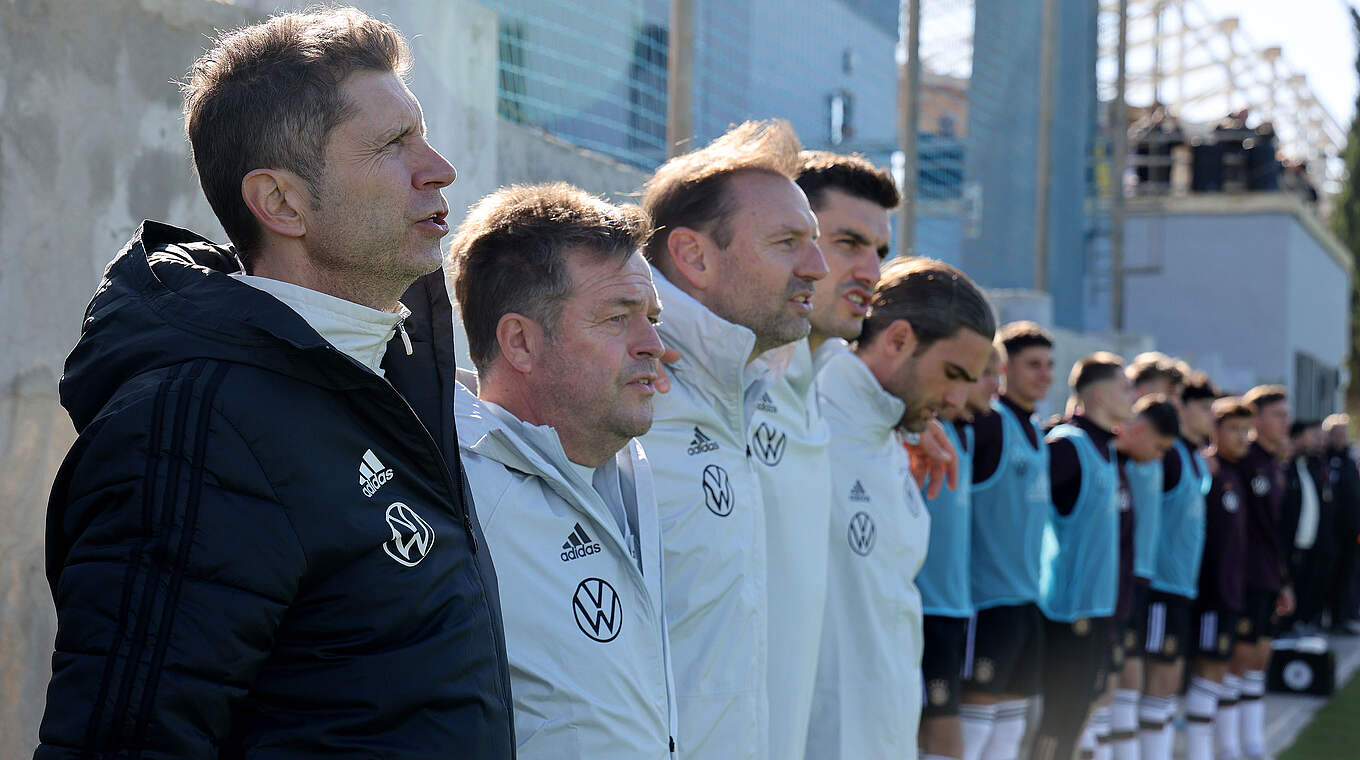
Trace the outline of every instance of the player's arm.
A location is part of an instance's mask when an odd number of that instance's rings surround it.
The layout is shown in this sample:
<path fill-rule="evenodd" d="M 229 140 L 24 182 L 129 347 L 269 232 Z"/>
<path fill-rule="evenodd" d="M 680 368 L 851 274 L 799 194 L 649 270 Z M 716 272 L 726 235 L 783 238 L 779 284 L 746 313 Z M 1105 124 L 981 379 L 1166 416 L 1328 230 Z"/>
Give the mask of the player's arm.
<path fill-rule="evenodd" d="M 1070 514 L 1074 508 L 1080 493 L 1081 481 L 1081 472 L 1080 461 L 1074 443 L 1066 438 L 1055 438 L 1047 443 L 1049 456 L 1049 472 L 1051 495 L 1055 509 L 1062 515 Z"/>
<path fill-rule="evenodd" d="M 230 731 L 234 702 L 246 694 L 272 647 L 275 633 L 307 566 L 299 541 L 249 446 L 221 416 L 194 403 L 167 403 L 164 384 L 158 394 L 93 423 L 70 453 L 54 486 L 48 512 L 48 572 L 59 624 L 50 685 L 35 759 L 138 755 L 144 758 L 215 758 Z M 195 396 L 201 389 L 181 386 L 168 397 Z"/>

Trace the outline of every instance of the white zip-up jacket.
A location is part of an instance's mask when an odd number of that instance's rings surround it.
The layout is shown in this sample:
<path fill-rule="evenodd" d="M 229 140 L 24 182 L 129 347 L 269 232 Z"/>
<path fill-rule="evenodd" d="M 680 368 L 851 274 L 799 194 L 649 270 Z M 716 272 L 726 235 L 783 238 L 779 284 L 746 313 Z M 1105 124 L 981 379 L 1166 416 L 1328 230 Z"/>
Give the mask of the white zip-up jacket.
<path fill-rule="evenodd" d="M 766 574 L 764 507 L 754 461 L 747 455 L 751 418 L 770 369 L 767 364 L 748 362 L 756 338 L 751 330 L 721 319 L 656 272 L 653 279 L 664 310 L 658 331 L 666 347 L 678 349 L 682 358 L 670 366 L 672 390 L 654 397 L 654 423 L 641 442 L 649 455 L 656 484 L 667 582 L 666 595 L 680 718 L 679 751 L 690 760 L 766 760 L 768 753 Z"/>
<path fill-rule="evenodd" d="M 757 402 L 750 442 L 764 497 L 768 559 L 769 641 L 768 682 L 770 713 L 770 757 L 785 760 L 802 760 L 806 743 L 826 596 L 828 547 L 826 537 L 829 522 L 831 494 L 831 467 L 828 450 L 829 430 L 817 403 L 813 359 L 806 339 L 760 356 L 760 361 L 789 362 L 781 380 L 772 382 Z"/>
<path fill-rule="evenodd" d="M 807 753 L 808 760 L 914 760 L 917 756 L 917 733 L 921 706 L 922 602 L 913 580 L 924 561 L 929 535 L 929 515 L 910 471 L 909 458 L 895 429 L 906 406 L 883 389 L 862 360 L 845 349 L 829 359 L 818 375 L 819 400 L 832 433 L 831 459 L 833 476 L 828 593 Z"/>
<path fill-rule="evenodd" d="M 638 442 L 632 441 L 600 470 L 618 481 L 622 521 L 592 484 L 591 469 L 570 463 L 553 428 L 525 423 L 494 404 L 478 400 L 460 384 L 456 398 L 457 427 L 464 466 L 491 554 L 497 566 L 514 704 L 516 740 L 520 760 L 593 760 L 645 758 L 673 760 L 678 727 L 665 609 L 664 575 L 654 486 L 647 458 Z"/>

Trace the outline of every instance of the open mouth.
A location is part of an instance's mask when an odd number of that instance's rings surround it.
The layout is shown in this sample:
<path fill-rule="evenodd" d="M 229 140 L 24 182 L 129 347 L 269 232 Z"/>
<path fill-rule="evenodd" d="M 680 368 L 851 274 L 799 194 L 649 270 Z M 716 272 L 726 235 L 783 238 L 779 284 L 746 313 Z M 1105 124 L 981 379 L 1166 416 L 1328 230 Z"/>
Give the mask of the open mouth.
<path fill-rule="evenodd" d="M 812 294 L 809 292 L 802 292 L 794 295 L 789 301 L 794 304 L 796 310 L 802 313 L 810 313 L 812 310 L 811 298 Z"/>
<path fill-rule="evenodd" d="M 857 315 L 862 316 L 867 315 L 871 298 L 870 294 L 866 291 L 860 288 L 852 288 L 843 295 L 843 299 L 852 306 Z"/>

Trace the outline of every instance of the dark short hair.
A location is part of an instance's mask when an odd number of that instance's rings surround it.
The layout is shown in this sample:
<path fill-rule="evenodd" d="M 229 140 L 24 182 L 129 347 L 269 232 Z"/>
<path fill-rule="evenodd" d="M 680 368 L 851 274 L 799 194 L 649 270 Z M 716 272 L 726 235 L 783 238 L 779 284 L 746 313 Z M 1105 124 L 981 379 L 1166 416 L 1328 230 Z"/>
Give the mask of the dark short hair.
<path fill-rule="evenodd" d="M 187 134 L 200 183 L 208 201 L 239 254 L 248 261 L 263 232 L 242 197 L 241 182 L 249 172 L 263 168 L 288 170 L 305 180 L 313 197 L 318 196 L 326 145 L 333 130 L 353 116 L 354 107 L 339 91 L 344 80 L 355 71 L 389 72 L 404 78 L 412 65 L 408 45 L 396 28 L 352 8 L 322 8 L 299 13 L 285 13 L 217 37 L 213 47 L 193 64 L 182 87 Z"/>
<path fill-rule="evenodd" d="M 1123 359 L 1116 354 L 1102 351 L 1084 357 L 1075 363 L 1069 377 L 1069 385 L 1072 390 L 1079 394 L 1091 385 L 1113 379 L 1122 375 L 1124 367 Z"/>
<path fill-rule="evenodd" d="M 1174 438 L 1180 435 L 1179 417 L 1175 408 L 1163 394 L 1149 394 L 1137 400 L 1132 407 L 1133 416 L 1145 418 L 1159 434 L 1163 436 Z"/>
<path fill-rule="evenodd" d="M 1036 346 L 1052 348 L 1054 344 L 1051 334 L 1035 322 L 1025 320 L 1008 323 L 1000 328 L 1000 337 L 1009 358 L 1013 358 L 1025 349 Z"/>
<path fill-rule="evenodd" d="M 1253 386 L 1243 397 L 1243 401 L 1252 408 L 1254 413 L 1259 414 L 1264 408 L 1273 404 L 1287 401 L 1287 389 L 1281 385 L 1266 385 Z"/>
<path fill-rule="evenodd" d="M 568 252 L 623 262 L 646 244 L 651 229 L 644 211 L 634 205 L 617 206 L 565 183 L 536 185 L 513 185 L 487 196 L 473 206 L 455 234 L 449 254 L 454 274 L 455 293 L 467 334 L 470 357 L 479 370 L 485 372 L 498 353 L 496 329 L 503 315 L 514 312 L 532 318 L 550 333 L 557 327 L 562 305 L 572 290 L 566 259 Z"/>
<path fill-rule="evenodd" d="M 1220 398 L 1214 401 L 1212 409 L 1217 424 L 1221 424 L 1230 419 L 1244 419 L 1249 420 L 1254 415 L 1251 406 L 1244 402 L 1243 397 L 1229 396 Z"/>
<path fill-rule="evenodd" d="M 801 152 L 802 169 L 797 179 L 797 183 L 805 193 L 814 212 L 824 201 L 824 195 L 826 190 L 837 190 L 850 196 L 874 203 L 885 209 L 894 209 L 900 204 L 900 194 L 889 173 L 875 166 L 860 154 L 839 154 L 826 151 L 806 151 Z"/>
<path fill-rule="evenodd" d="M 1314 420 L 1296 420 L 1290 423 L 1289 432 L 1289 437 L 1292 439 L 1298 437 L 1306 431 L 1312 428 L 1319 427 L 1320 423 Z"/>
<path fill-rule="evenodd" d="M 719 247 L 726 248 L 732 241 L 730 219 L 736 210 L 729 190 L 732 176 L 744 172 L 764 172 L 796 180 L 801 169 L 801 144 L 791 126 L 783 119 L 744 122 L 702 148 L 670 159 L 657 170 L 644 186 L 642 205 L 654 223 L 656 232 L 645 249 L 646 259 L 665 270 L 669 265 L 666 254 L 669 232 L 681 226 L 708 233 Z"/>
<path fill-rule="evenodd" d="M 1186 376 L 1181 396 L 1183 402 L 1199 400 L 1214 400 L 1224 396 L 1212 382 L 1206 373 L 1198 371 L 1191 371 Z"/>
<path fill-rule="evenodd" d="M 1135 386 L 1163 380 L 1174 386 L 1183 384 L 1185 378 L 1176 360 L 1159 351 L 1148 351 L 1137 355 L 1128 366 L 1126 373 Z"/>
<path fill-rule="evenodd" d="M 951 337 L 964 327 L 991 341 L 995 335 L 996 321 L 990 303 L 980 289 L 963 273 L 947 263 L 923 257 L 895 259 L 884 268 L 870 304 L 870 310 L 864 321 L 859 343 L 868 346 L 878 334 L 897 320 L 904 320 L 911 325 L 917 341 L 917 352 L 922 351 L 938 340 Z"/>

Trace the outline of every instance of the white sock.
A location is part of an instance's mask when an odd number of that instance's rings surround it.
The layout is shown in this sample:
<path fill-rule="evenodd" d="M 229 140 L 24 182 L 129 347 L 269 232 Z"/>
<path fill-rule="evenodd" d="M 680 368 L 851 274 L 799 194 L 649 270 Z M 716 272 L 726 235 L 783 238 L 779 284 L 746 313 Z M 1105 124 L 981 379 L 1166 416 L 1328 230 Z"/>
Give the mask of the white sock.
<path fill-rule="evenodd" d="M 1261 671 L 1248 671 L 1243 675 L 1242 698 L 1239 709 L 1242 734 L 1242 750 L 1247 758 L 1265 757 L 1267 751 L 1264 728 L 1265 718 L 1265 707 L 1263 699 L 1265 691 L 1265 673 Z"/>
<path fill-rule="evenodd" d="M 1094 729 L 1090 721 L 1083 730 L 1078 742 L 1079 758 L 1095 758 L 1096 748 L 1097 743 Z"/>
<path fill-rule="evenodd" d="M 1108 705 L 1103 705 L 1095 708 L 1092 713 L 1090 724 L 1096 742 L 1094 754 L 1095 760 L 1113 760 L 1113 744 L 1111 739 L 1112 727 L 1112 707 Z"/>
<path fill-rule="evenodd" d="M 1115 691 L 1111 714 L 1113 760 L 1141 760 L 1139 749 L 1138 732 L 1138 721 L 1139 691 L 1127 689 L 1119 689 Z"/>
<path fill-rule="evenodd" d="M 1175 737 L 1176 726 L 1174 721 L 1179 712 L 1180 708 L 1178 697 L 1172 697 L 1168 698 L 1169 707 L 1165 715 L 1165 723 L 1163 729 L 1163 740 L 1167 749 L 1167 760 L 1171 760 L 1174 753 Z"/>
<path fill-rule="evenodd" d="M 1139 707 L 1140 730 L 1139 739 L 1141 760 L 1171 760 L 1171 745 L 1167 729 L 1174 704 L 1170 699 L 1144 695 L 1141 699 Z"/>
<path fill-rule="evenodd" d="M 982 755 L 987 760 L 1017 760 L 1025 733 L 1027 704 L 1024 699 L 997 703 L 997 707 L 995 726 L 989 741 Z"/>
<path fill-rule="evenodd" d="M 1220 760 L 1241 760 L 1240 727 L 1240 702 L 1242 680 L 1231 673 L 1226 675 L 1220 689 L 1220 700 L 1215 719 L 1215 726 L 1217 738 L 1217 755 Z"/>
<path fill-rule="evenodd" d="M 994 730 L 996 714 L 996 705 L 966 704 L 960 704 L 960 716 L 964 747 L 963 760 L 980 760 Z"/>
<path fill-rule="evenodd" d="M 1213 721 L 1217 708 L 1219 687 L 1217 683 L 1200 676 L 1192 676 L 1186 696 L 1187 728 L 1187 760 L 1214 760 L 1214 731 Z"/>

